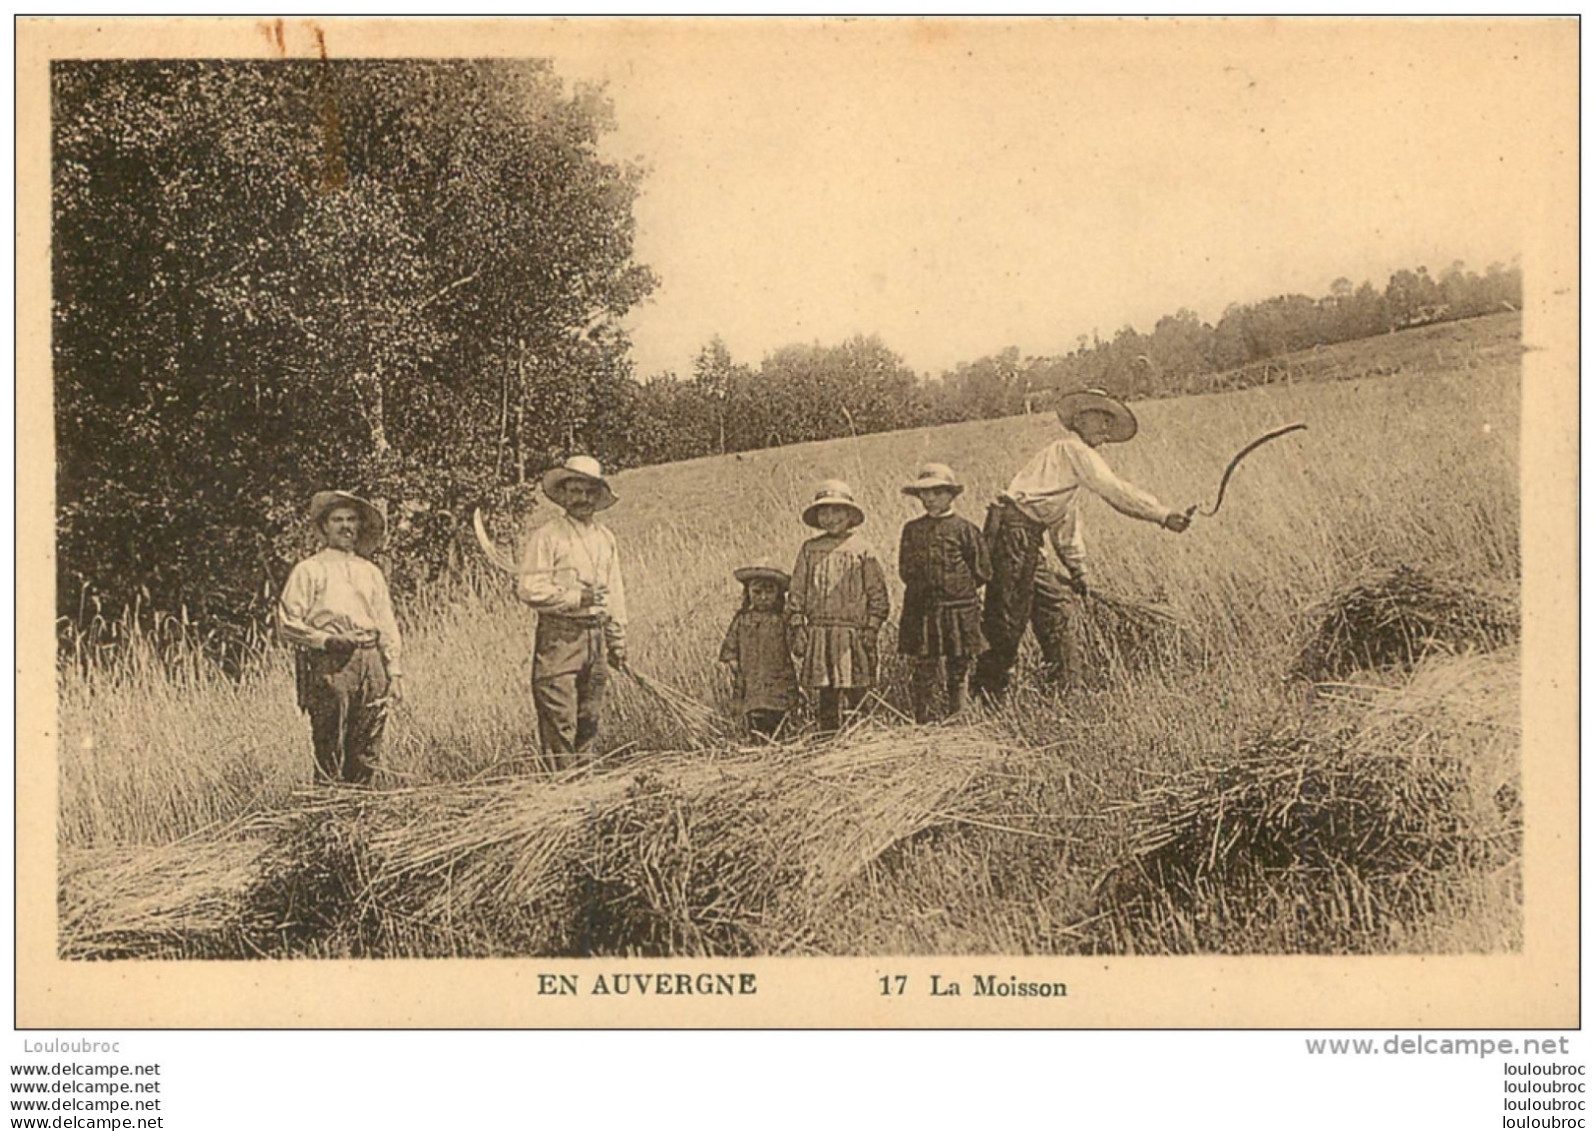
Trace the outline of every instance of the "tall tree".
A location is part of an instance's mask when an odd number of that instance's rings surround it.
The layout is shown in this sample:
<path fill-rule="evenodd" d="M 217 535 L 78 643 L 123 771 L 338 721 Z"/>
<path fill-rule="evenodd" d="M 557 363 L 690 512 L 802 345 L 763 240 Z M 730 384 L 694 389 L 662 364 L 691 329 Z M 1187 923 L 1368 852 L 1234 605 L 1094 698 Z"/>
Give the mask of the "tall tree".
<path fill-rule="evenodd" d="M 115 603 L 143 589 L 155 605 L 233 621 L 263 611 L 298 537 L 300 509 L 313 488 L 333 484 L 445 509 L 514 482 L 506 450 L 539 465 L 569 446 L 592 446 L 605 434 L 608 397 L 630 372 L 619 318 L 652 289 L 653 275 L 631 261 L 637 169 L 602 160 L 596 145 L 612 121 L 602 93 L 581 87 L 569 94 L 546 63 L 471 60 L 230 63 L 175 61 L 66 61 L 54 64 L 54 330 L 58 464 L 60 597 L 65 611 L 84 587 Z"/>
<path fill-rule="evenodd" d="M 694 377 L 697 392 L 711 417 L 714 434 L 712 444 L 707 450 L 723 455 L 727 450 L 727 417 L 731 404 L 733 390 L 746 381 L 748 374 L 746 368 L 735 364 L 723 339 L 717 335 L 701 349 L 694 365 Z"/>

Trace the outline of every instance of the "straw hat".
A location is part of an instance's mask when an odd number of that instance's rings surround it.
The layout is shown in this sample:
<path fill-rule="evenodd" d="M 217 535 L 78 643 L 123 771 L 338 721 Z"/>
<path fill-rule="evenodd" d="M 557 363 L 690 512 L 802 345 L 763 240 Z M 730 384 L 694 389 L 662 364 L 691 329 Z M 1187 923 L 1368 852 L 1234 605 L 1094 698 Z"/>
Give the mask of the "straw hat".
<path fill-rule="evenodd" d="M 767 580 L 775 582 L 784 590 L 790 587 L 790 574 L 766 558 L 747 566 L 734 570 L 733 575 L 738 582 L 745 584 L 754 580 Z"/>
<path fill-rule="evenodd" d="M 360 518 L 360 529 L 356 544 L 357 553 L 368 556 L 382 544 L 385 534 L 385 518 L 375 506 L 364 499 L 347 492 L 336 490 L 316 492 L 312 498 L 309 510 L 309 522 L 320 532 L 325 518 L 330 512 L 341 507 L 353 508 Z"/>
<path fill-rule="evenodd" d="M 964 491 L 964 486 L 958 483 L 953 470 L 947 465 L 939 463 L 926 463 L 919 468 L 914 481 L 902 488 L 902 493 L 906 495 L 916 495 L 923 491 L 942 488 L 950 489 L 956 496 Z"/>
<path fill-rule="evenodd" d="M 1057 409 L 1058 420 L 1067 428 L 1072 428 L 1075 416 L 1084 411 L 1100 411 L 1111 418 L 1112 426 L 1106 442 L 1121 443 L 1132 439 L 1138 431 L 1138 422 L 1129 408 L 1100 389 L 1093 388 L 1069 393 L 1060 398 Z"/>
<path fill-rule="evenodd" d="M 545 471 L 541 481 L 545 494 L 556 503 L 562 505 L 565 485 L 575 478 L 597 483 L 603 491 L 594 509 L 602 511 L 619 501 L 603 475 L 600 463 L 590 456 L 577 455 L 568 458 L 563 465 Z"/>
<path fill-rule="evenodd" d="M 866 519 L 861 507 L 855 502 L 850 487 L 842 480 L 825 480 L 819 486 L 813 501 L 802 513 L 802 522 L 811 527 L 820 528 L 816 518 L 816 513 L 819 507 L 827 505 L 842 506 L 852 511 L 854 518 L 853 526 L 861 525 Z"/>

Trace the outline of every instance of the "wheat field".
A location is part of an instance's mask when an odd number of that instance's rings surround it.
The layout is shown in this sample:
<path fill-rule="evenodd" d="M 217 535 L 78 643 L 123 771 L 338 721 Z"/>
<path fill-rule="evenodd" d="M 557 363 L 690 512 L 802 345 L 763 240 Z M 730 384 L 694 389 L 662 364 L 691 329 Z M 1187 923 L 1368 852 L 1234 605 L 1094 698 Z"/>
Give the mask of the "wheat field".
<path fill-rule="evenodd" d="M 1404 567 L 1516 601 L 1519 573 L 1519 365 L 1516 321 L 1495 318 L 1341 348 L 1339 380 L 1306 380 L 1223 394 L 1137 403 L 1141 436 L 1103 451 L 1116 471 L 1176 507 L 1210 503 L 1228 458 L 1258 434 L 1300 420 L 1309 428 L 1258 450 L 1237 471 L 1221 511 L 1177 537 L 1086 500 L 1087 543 L 1098 583 L 1112 596 L 1164 608 L 1180 624 L 1178 657 L 1062 694 L 1030 677 L 1033 656 L 1022 656 L 1019 689 L 1001 710 L 971 721 L 1004 748 L 986 816 L 951 823 L 917 820 L 806 921 L 797 948 L 826 953 L 1135 951 L 1488 950 L 1520 946 L 1520 898 L 1512 855 L 1458 855 L 1452 881 L 1409 899 L 1364 876 L 1296 879 L 1293 890 L 1270 872 L 1223 885 L 1199 868 L 1153 891 L 1123 878 L 1148 833 L 1150 799 L 1206 789 L 1201 774 L 1255 756 L 1264 737 L 1311 725 L 1316 750 L 1411 749 L 1400 726 L 1367 734 L 1368 710 L 1515 698 L 1515 656 L 1481 676 L 1470 656 L 1427 655 L 1417 666 L 1415 701 L 1403 674 L 1351 675 L 1335 707 L 1289 676 L 1325 599 L 1364 578 Z M 862 530 L 892 572 L 899 528 L 919 510 L 899 489 L 923 461 L 949 462 L 968 486 L 957 510 L 979 524 L 986 503 L 1034 451 L 1060 434 L 1051 416 L 1038 415 L 788 447 L 626 472 L 613 479 L 620 503 L 603 517 L 618 535 L 627 582 L 634 666 L 723 713 L 729 688 L 714 657 L 740 595 L 730 571 L 761 556 L 789 562 L 809 532 L 797 518 L 819 478 L 846 478 L 869 517 Z M 61 664 L 58 840 L 64 867 L 93 853 L 132 858 L 142 848 L 224 839 L 230 829 L 301 804 L 310 777 L 309 730 L 295 710 L 288 655 L 272 648 L 236 681 L 184 655 L 181 639 L 146 630 L 112 658 Z M 536 751 L 529 691 L 531 616 L 509 596 L 509 578 L 482 571 L 425 594 L 405 618 L 409 699 L 390 720 L 382 787 L 392 791 L 500 781 L 526 772 Z M 681 717 L 630 681 L 617 679 L 602 741 L 609 767 L 696 745 Z M 1496 794 L 1509 787 L 1517 756 L 1499 751 L 1502 727 L 1447 709 L 1436 757 L 1467 760 L 1488 747 Z M 867 739 L 878 743 L 906 704 L 906 671 L 889 658 Z M 1343 763 L 1322 753 L 1326 782 Z"/>

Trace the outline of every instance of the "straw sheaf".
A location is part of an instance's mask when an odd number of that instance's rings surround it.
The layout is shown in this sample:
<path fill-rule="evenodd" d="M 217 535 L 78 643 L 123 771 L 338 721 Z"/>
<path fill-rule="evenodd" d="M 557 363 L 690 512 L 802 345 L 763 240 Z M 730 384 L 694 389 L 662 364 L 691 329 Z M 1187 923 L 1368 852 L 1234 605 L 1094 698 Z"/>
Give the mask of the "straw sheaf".
<path fill-rule="evenodd" d="M 1127 809 L 1136 830 L 1129 857 L 1099 885 L 1118 916 L 1175 915 L 1196 906 L 1258 909 L 1259 891 L 1330 911 L 1330 921 L 1314 924 L 1315 946 L 1333 949 L 1334 927 L 1348 934 L 1414 921 L 1432 908 L 1437 888 L 1449 878 L 1515 867 L 1521 845 L 1522 815 L 1518 795 L 1520 736 L 1517 711 L 1519 660 L 1515 649 L 1484 655 L 1434 658 L 1398 689 L 1367 683 L 1329 684 L 1320 689 L 1328 710 L 1308 726 L 1254 736 L 1224 765 L 1204 765 L 1152 782 Z"/>
<path fill-rule="evenodd" d="M 276 924 L 274 915 L 260 914 L 250 901 L 270 847 L 268 842 L 250 836 L 237 839 L 185 842 L 154 849 L 99 849 L 62 852 L 58 903 L 60 952 L 62 958 L 183 957 L 235 957 L 250 953 L 252 939 L 268 937 Z"/>
<path fill-rule="evenodd" d="M 1121 681 L 1135 673 L 1174 665 L 1194 650 L 1195 637 L 1177 613 L 1166 605 L 1119 596 L 1093 589 L 1084 601 L 1085 615 L 1080 619 L 1078 639 L 1084 662 L 1079 676 L 1084 682 L 1103 685 Z"/>
<path fill-rule="evenodd" d="M 1384 668 L 1410 669 L 1427 656 L 1498 648 L 1515 642 L 1521 633 L 1517 593 L 1454 580 L 1404 564 L 1394 568 L 1368 573 L 1346 584 L 1306 613 L 1307 626 L 1293 673 L 1310 681 L 1344 678 L 1355 671 Z"/>
<path fill-rule="evenodd" d="M 827 907 L 884 853 L 934 826 L 981 821 L 998 788 L 989 774 L 1013 753 L 983 729 L 889 730 L 865 725 L 834 744 L 650 755 L 623 767 L 555 780 L 524 779 L 384 792 L 334 791 L 304 798 L 293 810 L 256 820 L 225 849 L 208 841 L 179 845 L 109 867 L 87 855 L 74 856 L 63 875 L 62 957 L 301 954 L 366 956 L 484 954 L 737 954 L 802 952 L 811 946 Z"/>

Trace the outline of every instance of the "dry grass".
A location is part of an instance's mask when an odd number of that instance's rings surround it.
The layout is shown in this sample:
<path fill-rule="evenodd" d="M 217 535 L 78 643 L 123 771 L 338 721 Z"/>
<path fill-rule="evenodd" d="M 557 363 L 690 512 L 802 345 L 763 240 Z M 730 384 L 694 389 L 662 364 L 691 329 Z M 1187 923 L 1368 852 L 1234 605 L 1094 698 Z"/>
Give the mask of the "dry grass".
<path fill-rule="evenodd" d="M 288 811 L 255 819 L 224 842 L 192 841 L 129 859 L 70 853 L 63 873 L 62 954 L 74 958 L 187 955 L 197 957 L 298 953 L 368 956 L 789 953 L 808 949 L 828 908 L 875 860 L 932 828 L 961 825 L 993 827 L 1002 771 L 1020 755 L 982 727 L 937 731 L 862 725 L 838 743 L 647 755 L 622 767 L 595 773 L 383 792 L 339 791 L 304 797 Z"/>
<path fill-rule="evenodd" d="M 1424 570 L 1405 564 L 1356 579 L 1308 611 L 1309 628 L 1295 665 L 1294 673 L 1310 681 L 1341 678 L 1357 671 L 1395 667 L 1409 669 L 1430 655 L 1498 648 L 1517 641 L 1520 630 L 1517 593 L 1501 585 L 1491 589 L 1434 576 Z"/>
<path fill-rule="evenodd" d="M 1450 638 L 1451 607 L 1406 610 L 1420 586 L 1385 595 L 1412 622 L 1390 632 L 1421 681 L 1442 653 L 1501 643 L 1515 602 L 1518 572 L 1518 376 L 1514 338 L 1495 323 L 1470 331 L 1499 337 L 1408 374 L 1138 404 L 1143 436 L 1107 453 L 1116 471 L 1177 506 L 1200 500 L 1241 445 L 1284 420 L 1308 419 L 1312 431 L 1261 450 L 1235 475 L 1222 513 L 1178 537 L 1085 503 L 1092 560 L 1117 600 L 1092 602 L 1084 645 L 1100 678 L 1066 697 L 1038 683 L 1033 650 L 1022 654 L 1019 690 L 978 732 L 1024 765 L 994 794 L 978 781 L 953 791 L 986 826 L 928 817 L 885 822 L 796 775 L 852 749 L 849 741 L 785 756 L 735 751 L 717 731 L 733 721 L 718 645 L 741 596 L 730 570 L 756 557 L 791 558 L 809 532 L 796 517 L 816 478 L 846 476 L 870 516 L 862 532 L 891 569 L 899 526 L 918 512 L 897 488 L 926 459 L 951 462 L 971 488 L 961 501 L 971 519 L 1029 453 L 1058 435 L 1050 417 L 1018 418 L 802 446 L 624 473 L 615 481 L 622 503 L 607 514 L 627 561 L 631 658 L 655 683 L 613 680 L 599 773 L 561 786 L 504 777 L 535 767 L 535 718 L 529 696 L 531 618 L 500 577 L 482 576 L 432 591 L 406 616 L 410 700 L 391 718 L 381 793 L 304 802 L 310 763 L 307 727 L 295 709 L 286 656 L 269 648 L 236 679 L 179 664 L 134 640 L 108 661 L 62 666 L 59 764 L 65 953 L 116 953 L 119 930 L 150 941 L 142 950 L 243 951 L 235 938 L 207 932 L 239 895 L 180 838 L 225 846 L 222 878 L 247 869 L 243 844 L 292 846 L 258 861 L 278 895 L 247 889 L 272 928 L 240 915 L 257 946 L 296 953 L 579 953 L 584 946 L 721 953 L 763 948 L 867 953 L 1301 949 L 1476 949 L 1510 944 L 1521 918 L 1511 870 L 1437 889 L 1419 919 L 1339 910 L 1358 890 L 1309 883 L 1306 869 L 1258 870 L 1259 885 L 1117 923 L 1092 904 L 1089 882 L 1134 842 L 1134 805 L 1150 782 L 1218 790 L 1216 773 L 1236 760 L 1309 757 L 1253 745 L 1257 735 L 1293 735 L 1304 720 L 1300 689 L 1285 683 L 1314 603 L 1409 566 L 1425 579 L 1456 576 L 1502 601 Z M 822 914 L 815 911 L 818 844 L 764 836 L 771 823 L 793 830 L 808 813 L 817 835 L 848 844 L 845 828 L 882 829 Z M 944 787 L 935 753 L 960 741 L 963 724 L 926 733 L 902 726 L 892 774 L 924 773 L 931 793 Z M 887 650 L 878 724 L 907 707 L 906 670 Z M 1476 747 L 1449 710 L 1432 741 L 1464 755 Z M 1359 749 L 1411 752 L 1402 725 L 1357 739 Z M 1259 763 L 1248 805 L 1287 796 Z M 1386 695 L 1342 686 L 1317 695 L 1359 698 L 1372 718 Z M 1319 735 L 1314 757 L 1338 790 L 1341 763 Z M 126 859 L 136 846 L 170 846 L 144 862 Z M 1208 814 L 1190 835 L 1235 827 Z M 489 895 L 507 884 L 526 897 L 505 905 Z M 1390 685 L 1402 674 L 1337 677 Z M 216 831 L 242 821 L 250 837 Z M 318 879 L 296 861 L 325 863 Z M 716 883 L 719 874 L 769 881 Z"/>
<path fill-rule="evenodd" d="M 1103 889 L 1113 912 L 1113 927 L 1127 936 L 1156 937 L 1170 950 L 1211 949 L 1228 933 L 1273 932 L 1277 949 L 1336 951 L 1354 939 L 1419 922 L 1457 889 L 1517 868 L 1523 816 L 1519 802 L 1518 656 L 1510 652 L 1429 660 L 1405 686 L 1339 685 L 1326 689 L 1330 708 L 1299 726 L 1250 738 L 1232 757 L 1156 780 L 1128 807 L 1136 833 L 1129 857 L 1104 878 Z M 1298 939 L 1278 935 L 1278 909 L 1258 894 L 1293 901 Z"/>

